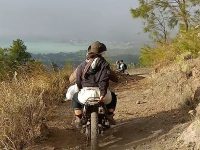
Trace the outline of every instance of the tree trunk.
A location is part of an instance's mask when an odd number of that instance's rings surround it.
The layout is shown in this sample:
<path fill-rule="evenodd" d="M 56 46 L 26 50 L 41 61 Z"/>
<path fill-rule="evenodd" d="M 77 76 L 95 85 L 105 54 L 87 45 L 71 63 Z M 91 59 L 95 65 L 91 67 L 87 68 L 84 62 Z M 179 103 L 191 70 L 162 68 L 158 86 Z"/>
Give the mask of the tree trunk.
<path fill-rule="evenodd" d="M 186 0 L 183 0 L 183 1 L 182 5 L 184 6 L 181 6 L 182 17 L 183 19 L 186 32 L 189 30 L 189 23 L 188 16 L 186 8 Z"/>

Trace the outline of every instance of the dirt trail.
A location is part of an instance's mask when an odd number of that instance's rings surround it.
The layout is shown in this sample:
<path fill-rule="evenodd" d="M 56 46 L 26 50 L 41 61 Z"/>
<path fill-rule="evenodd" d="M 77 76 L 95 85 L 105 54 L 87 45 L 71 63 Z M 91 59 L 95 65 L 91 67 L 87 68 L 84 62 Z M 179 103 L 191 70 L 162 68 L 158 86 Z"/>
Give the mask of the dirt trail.
<path fill-rule="evenodd" d="M 133 75 L 132 76 L 126 75 L 125 78 L 121 76 L 122 82 L 118 85 L 113 84 L 114 89 L 118 96 L 118 101 L 116 113 L 115 118 L 119 124 L 105 133 L 105 134 L 100 140 L 100 149 L 110 149 L 121 150 L 125 149 L 138 150 L 148 150 L 177 149 L 175 143 L 176 139 L 180 134 L 186 126 L 188 126 L 190 119 L 186 110 L 179 108 L 173 108 L 167 107 L 171 102 L 153 99 L 149 99 L 145 92 L 151 89 L 147 81 L 143 76 Z M 30 149 L 34 150 L 39 149 L 48 150 L 52 150 L 83 149 L 87 149 L 86 146 L 84 137 L 71 125 L 71 121 L 73 118 L 72 111 L 70 106 L 70 102 L 67 102 L 55 107 L 51 109 L 48 119 L 47 124 L 50 130 L 50 134 L 48 138 L 42 141 Z M 143 70 L 142 69 L 141 74 L 145 74 L 145 77 L 149 75 Z M 140 74 L 140 70 L 137 70 L 137 73 L 131 72 L 133 74 Z"/>

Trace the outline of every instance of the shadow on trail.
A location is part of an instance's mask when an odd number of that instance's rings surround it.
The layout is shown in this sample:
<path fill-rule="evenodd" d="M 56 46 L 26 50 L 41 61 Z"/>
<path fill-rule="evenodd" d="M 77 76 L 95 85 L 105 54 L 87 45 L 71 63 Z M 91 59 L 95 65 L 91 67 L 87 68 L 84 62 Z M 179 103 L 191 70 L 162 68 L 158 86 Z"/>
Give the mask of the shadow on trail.
<path fill-rule="evenodd" d="M 54 148 L 54 150 L 58 150 L 67 149 L 73 148 L 84 149 L 85 145 L 82 143 L 85 143 L 85 138 L 79 133 L 81 132 L 75 129 L 63 129 L 55 128 L 51 128 L 50 131 L 50 136 L 46 142 L 45 141 L 45 145 L 49 145 L 47 146 Z"/>
<path fill-rule="evenodd" d="M 138 118 L 131 120 L 130 120 L 126 123 L 122 125 L 115 127 L 106 133 L 102 140 L 100 144 L 102 150 L 105 149 L 123 149 L 126 147 L 132 146 L 136 146 L 146 141 L 149 141 L 161 135 L 168 133 L 175 125 L 185 123 L 189 121 L 190 119 L 186 110 L 170 110 L 172 111 L 167 111 L 158 113 L 154 115 L 147 117 Z"/>

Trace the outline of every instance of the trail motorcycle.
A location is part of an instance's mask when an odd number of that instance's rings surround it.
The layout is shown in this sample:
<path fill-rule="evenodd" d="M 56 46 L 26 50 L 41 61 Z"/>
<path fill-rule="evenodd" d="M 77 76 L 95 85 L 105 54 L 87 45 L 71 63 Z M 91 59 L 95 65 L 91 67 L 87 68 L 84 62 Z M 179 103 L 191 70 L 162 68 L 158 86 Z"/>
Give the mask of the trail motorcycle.
<path fill-rule="evenodd" d="M 104 104 L 99 103 L 100 98 L 92 97 L 88 99 L 84 105 L 83 111 L 82 124 L 82 130 L 83 132 L 86 136 L 87 137 L 87 141 L 90 142 L 91 150 L 97 150 L 98 148 L 98 139 L 99 135 L 102 135 L 105 130 L 109 128 L 110 128 L 110 124 L 106 116 L 107 112 L 107 110 Z"/>

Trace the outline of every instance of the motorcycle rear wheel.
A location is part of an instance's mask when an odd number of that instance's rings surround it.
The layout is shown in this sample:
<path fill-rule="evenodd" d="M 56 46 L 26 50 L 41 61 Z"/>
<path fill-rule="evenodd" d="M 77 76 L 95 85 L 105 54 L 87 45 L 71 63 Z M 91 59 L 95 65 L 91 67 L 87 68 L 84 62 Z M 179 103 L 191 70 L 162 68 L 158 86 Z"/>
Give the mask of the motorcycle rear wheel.
<path fill-rule="evenodd" d="M 97 112 L 92 112 L 91 115 L 91 150 L 97 150 L 98 148 L 98 116 Z"/>

